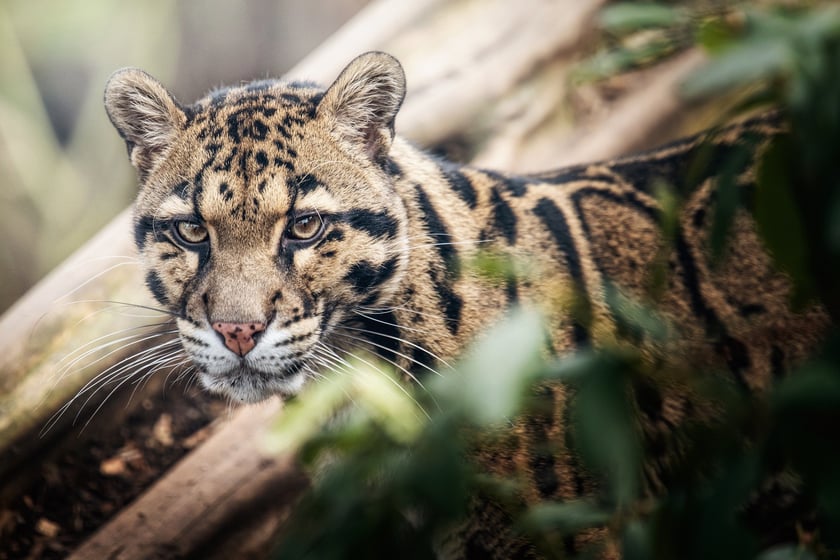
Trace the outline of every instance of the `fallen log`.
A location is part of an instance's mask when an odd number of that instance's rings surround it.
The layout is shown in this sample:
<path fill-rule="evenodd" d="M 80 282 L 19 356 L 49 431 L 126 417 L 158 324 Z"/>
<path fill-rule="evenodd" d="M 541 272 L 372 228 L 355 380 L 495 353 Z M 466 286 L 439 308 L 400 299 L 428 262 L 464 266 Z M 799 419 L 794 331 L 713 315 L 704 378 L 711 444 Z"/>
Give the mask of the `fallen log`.
<path fill-rule="evenodd" d="M 55 419 L 44 440 L 39 435 L 55 413 L 97 375 L 142 349 L 144 345 L 108 344 L 111 334 L 139 332 L 150 322 L 149 313 L 126 313 L 127 307 L 113 302 L 132 302 L 141 306 L 153 305 L 143 286 L 133 251 L 129 212 L 125 210 L 88 243 L 25 295 L 0 318 L 0 328 L 5 334 L 0 352 L 0 480 L 11 480 L 15 472 L 41 447 L 60 437 L 74 420 L 73 412 Z M 0 499 L 10 488 L 5 484 L 0 490 Z"/>
<path fill-rule="evenodd" d="M 271 421 L 281 408 L 280 402 L 276 400 L 248 408 L 246 413 L 235 414 L 221 432 L 201 446 L 200 451 L 187 457 L 171 472 L 165 475 L 147 495 L 125 509 L 100 532 L 77 549 L 70 558 L 76 559 L 107 558 L 181 558 L 188 557 L 217 558 L 248 557 L 248 547 L 242 543 L 256 538 L 257 543 L 249 546 L 258 549 L 265 549 L 265 538 L 260 539 L 260 534 L 273 535 L 291 508 L 295 497 L 305 485 L 305 478 L 291 466 L 292 458 L 273 456 L 265 453 L 263 441 Z M 235 551 L 220 536 L 228 537 L 238 526 L 248 529 L 236 541 Z M 254 525 L 264 525 L 264 529 L 253 534 Z"/>

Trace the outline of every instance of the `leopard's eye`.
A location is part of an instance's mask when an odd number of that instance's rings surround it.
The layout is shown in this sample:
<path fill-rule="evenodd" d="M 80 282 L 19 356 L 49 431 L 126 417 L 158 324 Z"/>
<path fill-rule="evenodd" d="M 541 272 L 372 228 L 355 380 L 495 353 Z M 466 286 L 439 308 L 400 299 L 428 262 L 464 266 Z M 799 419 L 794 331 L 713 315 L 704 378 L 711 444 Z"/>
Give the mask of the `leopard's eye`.
<path fill-rule="evenodd" d="M 322 232 L 323 226 L 323 220 L 319 214 L 308 214 L 302 216 L 296 217 L 287 230 L 287 238 L 291 240 L 302 241 L 312 240 Z"/>
<path fill-rule="evenodd" d="M 208 231 L 204 226 L 192 221 L 176 221 L 174 224 L 174 228 L 176 235 L 183 243 L 192 245 L 204 243 L 208 240 Z"/>

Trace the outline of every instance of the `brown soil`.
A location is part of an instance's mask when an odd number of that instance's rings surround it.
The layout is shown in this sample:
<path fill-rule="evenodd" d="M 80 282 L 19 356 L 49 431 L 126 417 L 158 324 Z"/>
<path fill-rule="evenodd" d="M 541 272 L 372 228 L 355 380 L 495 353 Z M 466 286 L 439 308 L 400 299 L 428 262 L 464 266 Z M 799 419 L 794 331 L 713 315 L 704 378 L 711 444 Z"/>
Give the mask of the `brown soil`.
<path fill-rule="evenodd" d="M 67 445 L 65 450 L 37 464 L 27 487 L 14 501 L 0 511 L 0 559 L 61 559 L 147 488 L 191 449 L 208 437 L 214 428 L 213 420 L 225 413 L 226 405 L 194 387 L 187 389 L 169 387 L 164 392 L 158 391 L 147 397 L 122 421 L 113 426 L 97 429 L 97 434 L 88 439 L 78 426 L 69 439 L 86 438 L 84 445 Z"/>

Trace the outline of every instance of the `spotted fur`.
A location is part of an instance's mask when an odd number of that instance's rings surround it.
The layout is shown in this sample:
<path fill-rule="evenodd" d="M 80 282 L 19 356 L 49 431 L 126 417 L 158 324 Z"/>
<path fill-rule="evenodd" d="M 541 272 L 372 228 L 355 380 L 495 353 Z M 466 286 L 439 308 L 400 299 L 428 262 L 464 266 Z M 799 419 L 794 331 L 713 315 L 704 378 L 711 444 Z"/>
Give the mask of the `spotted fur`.
<path fill-rule="evenodd" d="M 653 360 L 679 359 L 727 371 L 737 385 L 756 392 L 815 347 L 828 320 L 818 307 L 796 312 L 789 308 L 790 281 L 773 268 L 747 210 L 736 211 L 731 240 L 715 266 L 710 265 L 709 249 L 718 171 L 748 139 L 764 139 L 778 132 L 776 118 L 762 118 L 626 158 L 528 176 L 515 176 L 457 165 L 431 157 L 394 135 L 394 120 L 406 90 L 399 62 L 382 53 L 369 53 L 354 60 L 326 91 L 309 84 L 261 81 L 214 92 L 190 106 L 181 105 L 155 80 L 137 69 L 121 70 L 110 79 L 105 96 L 108 115 L 125 140 L 141 184 L 135 208 L 135 241 L 145 264 L 147 285 L 160 304 L 175 313 L 183 346 L 194 362 L 205 387 L 242 401 L 256 401 L 274 394 L 293 395 L 316 370 L 320 358 L 363 345 L 418 380 L 444 360 L 454 357 L 512 303 L 556 302 L 559 294 L 574 295 L 575 304 L 550 306 L 551 346 L 558 354 L 622 337 L 621 327 L 608 297 L 616 292 L 656 307 L 671 322 L 667 346 L 642 338 L 634 342 Z M 573 455 L 562 451 L 547 455 L 545 441 L 563 442 L 566 435 L 566 387 L 544 387 L 545 414 L 518 423 L 505 452 L 487 451 L 486 462 L 501 472 L 520 472 L 529 482 L 524 500 L 571 499 L 592 488 Z M 533 550 L 498 529 L 498 523 L 480 521 L 461 531 L 455 556 L 530 557 Z M 690 395 L 641 387 L 646 435 L 653 439 L 688 414 Z M 462 265 L 480 252 L 497 253 L 536 263 L 537 275 L 500 283 Z M 663 253 L 662 212 L 653 188 L 663 179 L 688 193 L 674 233 L 673 249 Z M 214 323 L 266 325 L 251 351 L 240 357 L 213 328 Z M 757 143 L 734 176 L 743 199 L 752 197 Z M 294 240 L 291 227 L 307 215 L 324 222 L 321 231 L 309 241 Z M 206 229 L 206 242 L 188 243 L 178 235 L 178 222 Z M 505 515 L 491 507 L 478 510 L 474 518 L 496 520 Z M 690 175 L 689 168 L 701 150 L 710 164 Z M 666 271 L 660 291 L 650 289 L 658 269 Z M 585 535 L 566 544 L 573 551 L 593 535 Z"/>

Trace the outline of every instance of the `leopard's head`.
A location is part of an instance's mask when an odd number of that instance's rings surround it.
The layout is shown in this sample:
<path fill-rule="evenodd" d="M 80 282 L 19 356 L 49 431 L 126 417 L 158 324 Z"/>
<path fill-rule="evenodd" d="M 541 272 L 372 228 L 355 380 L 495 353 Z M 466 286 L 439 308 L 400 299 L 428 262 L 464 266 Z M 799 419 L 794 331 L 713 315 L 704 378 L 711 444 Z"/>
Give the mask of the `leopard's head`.
<path fill-rule="evenodd" d="M 211 93 L 191 106 L 183 106 L 156 80 L 138 69 L 121 69 L 109 79 L 104 102 L 110 119 L 127 144 L 130 160 L 138 172 L 140 187 L 134 209 L 135 240 L 145 271 L 146 284 L 162 307 L 175 316 L 183 347 L 196 365 L 204 387 L 241 401 L 253 402 L 275 394 L 296 394 L 317 363 L 333 362 L 330 334 L 357 309 L 382 306 L 396 293 L 406 267 L 407 241 L 405 209 L 394 189 L 394 166 L 389 157 L 394 131 L 394 120 L 405 93 L 404 74 L 397 60 L 383 53 L 368 53 L 352 61 L 326 91 L 309 84 L 260 81 Z"/>

